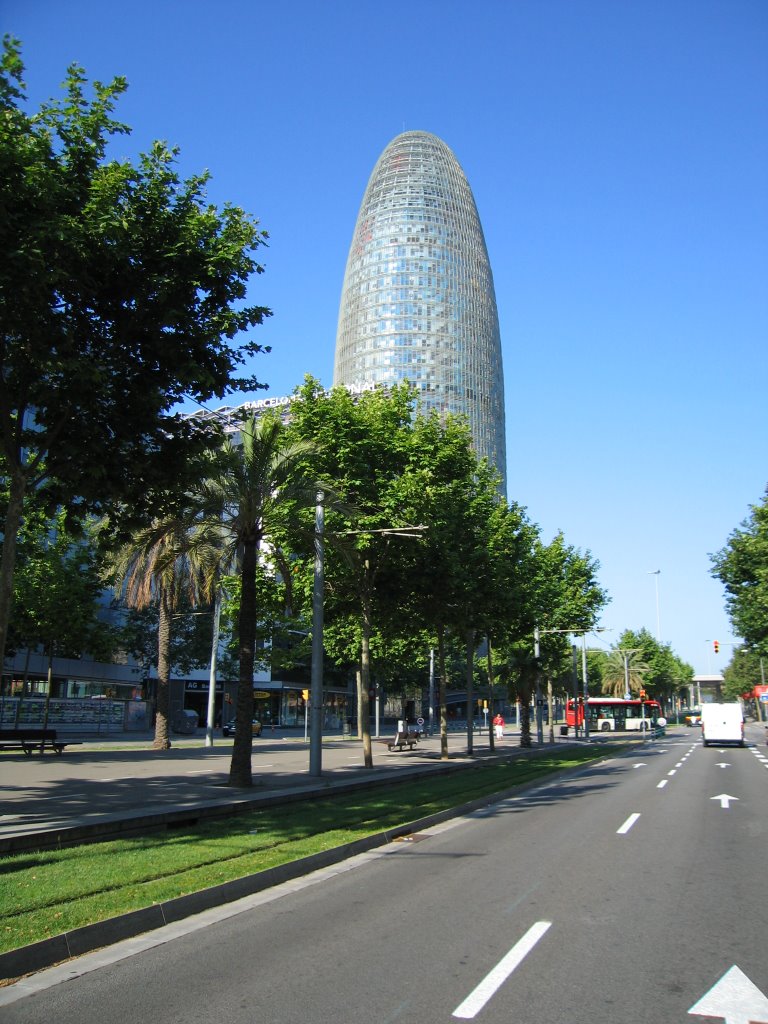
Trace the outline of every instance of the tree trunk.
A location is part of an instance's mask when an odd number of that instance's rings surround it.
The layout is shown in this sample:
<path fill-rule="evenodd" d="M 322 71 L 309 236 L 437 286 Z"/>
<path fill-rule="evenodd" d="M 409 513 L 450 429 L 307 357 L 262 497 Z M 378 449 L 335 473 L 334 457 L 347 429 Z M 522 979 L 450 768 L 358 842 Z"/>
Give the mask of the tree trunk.
<path fill-rule="evenodd" d="M 356 690 L 356 734 L 358 739 L 362 739 L 362 671 L 360 665 L 358 665 L 355 672 Z"/>
<path fill-rule="evenodd" d="M 521 733 L 520 746 L 526 748 L 532 747 L 530 715 L 530 690 L 521 688 L 519 695 L 520 703 L 520 721 Z"/>
<path fill-rule="evenodd" d="M 27 484 L 26 476 L 17 469 L 10 471 L 10 490 L 3 535 L 2 554 L 0 561 L 0 671 L 4 665 L 5 652 L 11 611 L 13 588 L 13 579 L 16 561 L 18 534 L 20 527 Z"/>
<path fill-rule="evenodd" d="M 255 660 L 256 611 L 256 570 L 258 554 L 258 541 L 254 539 L 243 544 L 241 571 L 241 601 L 238 625 L 239 663 L 239 679 L 237 695 L 235 736 L 228 785 L 235 787 L 252 787 L 252 751 L 253 743 L 252 726 L 254 702 L 253 697 L 253 675 Z"/>
<path fill-rule="evenodd" d="M 495 753 L 495 745 L 494 728 L 492 722 L 493 717 L 495 717 L 494 704 L 493 664 L 492 659 L 492 644 L 490 635 L 487 636 L 489 693 L 489 717 L 491 721 L 489 728 L 489 748 L 491 753 Z"/>
<path fill-rule="evenodd" d="M 157 667 L 158 677 L 156 697 L 156 711 L 155 734 L 153 748 L 159 750 L 168 750 L 171 745 L 169 734 L 170 688 L 170 641 L 171 611 L 167 593 L 164 588 L 160 592 L 158 630 L 158 656 Z"/>
<path fill-rule="evenodd" d="M 467 755 L 473 755 L 474 713 L 474 691 L 473 682 L 474 654 L 474 630 L 468 629 L 466 636 L 466 702 L 467 724 Z"/>
<path fill-rule="evenodd" d="M 441 625 L 438 629 L 438 697 L 440 721 L 441 759 L 447 760 L 449 756 L 448 747 L 447 722 L 446 689 L 445 639 L 445 628 Z"/>

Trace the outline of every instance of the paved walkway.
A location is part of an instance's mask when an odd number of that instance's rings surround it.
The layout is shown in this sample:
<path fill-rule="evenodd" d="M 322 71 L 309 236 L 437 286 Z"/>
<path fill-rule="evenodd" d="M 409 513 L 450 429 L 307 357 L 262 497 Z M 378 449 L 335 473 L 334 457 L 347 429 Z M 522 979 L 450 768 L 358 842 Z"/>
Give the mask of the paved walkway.
<path fill-rule="evenodd" d="M 321 777 L 309 775 L 309 744 L 301 735 L 278 732 L 254 739 L 253 789 L 239 790 L 227 786 L 233 740 L 215 737 L 213 747 L 204 747 L 204 736 L 173 738 L 170 751 L 151 750 L 151 735 L 123 735 L 110 739 L 90 738 L 81 745 L 68 747 L 60 757 L 48 752 L 26 757 L 21 751 L 0 754 L 0 852 L 23 848 L 34 841 L 55 842 L 72 840 L 106 832 L 127 832 L 144 826 L 220 813 L 222 806 L 264 804 L 311 793 L 345 789 L 408 774 L 449 770 L 489 752 L 487 735 L 476 738 L 474 758 L 466 755 L 466 735 L 449 735 L 449 761 L 441 761 L 439 737 L 425 738 L 413 751 L 389 752 L 384 742 L 373 740 L 373 769 L 364 768 L 362 741 L 346 738 L 323 739 Z M 495 746 L 498 755 L 519 752 L 519 736 L 509 735 Z"/>

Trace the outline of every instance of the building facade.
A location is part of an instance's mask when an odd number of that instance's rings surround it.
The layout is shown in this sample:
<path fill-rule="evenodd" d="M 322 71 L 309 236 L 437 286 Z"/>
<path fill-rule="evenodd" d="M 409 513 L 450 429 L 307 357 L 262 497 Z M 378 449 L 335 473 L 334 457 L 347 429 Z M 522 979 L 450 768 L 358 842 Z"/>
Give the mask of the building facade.
<path fill-rule="evenodd" d="M 421 410 L 466 416 L 477 452 L 497 468 L 506 487 L 504 388 L 499 326 L 493 279 L 482 228 L 469 182 L 450 148 L 433 134 L 411 130 L 396 137 L 382 153 L 369 180 L 358 215 L 347 262 L 340 305 L 333 381 L 353 388 L 409 381 L 416 389 Z"/>

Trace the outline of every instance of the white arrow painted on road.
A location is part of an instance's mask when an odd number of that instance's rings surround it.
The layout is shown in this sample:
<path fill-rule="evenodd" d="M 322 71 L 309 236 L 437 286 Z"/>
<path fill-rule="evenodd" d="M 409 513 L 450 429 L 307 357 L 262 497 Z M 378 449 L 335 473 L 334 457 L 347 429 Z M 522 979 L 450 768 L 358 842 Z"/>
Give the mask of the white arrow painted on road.
<path fill-rule="evenodd" d="M 719 762 L 721 763 L 717 763 L 717 766 L 723 768 L 732 766 L 728 763 L 727 763 Z"/>
<path fill-rule="evenodd" d="M 735 964 L 702 998 L 689 1009 L 689 1014 L 721 1018 L 728 1024 L 768 1024 L 768 999 Z"/>
<path fill-rule="evenodd" d="M 633 766 L 635 769 L 640 767 L 647 766 L 647 763 L 642 762 L 638 763 L 637 763 Z"/>
<path fill-rule="evenodd" d="M 710 800 L 719 800 L 722 808 L 728 809 L 730 801 L 738 801 L 739 798 L 725 794 L 720 794 L 720 795 L 711 797 Z"/>

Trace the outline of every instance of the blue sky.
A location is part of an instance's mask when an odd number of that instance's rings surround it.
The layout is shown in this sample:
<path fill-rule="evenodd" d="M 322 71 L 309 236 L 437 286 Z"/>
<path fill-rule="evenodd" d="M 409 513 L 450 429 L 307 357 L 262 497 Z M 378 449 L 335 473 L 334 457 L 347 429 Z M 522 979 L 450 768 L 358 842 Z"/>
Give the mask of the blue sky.
<path fill-rule="evenodd" d="M 21 39 L 32 105 L 55 94 L 70 61 L 81 63 L 92 80 L 125 75 L 131 87 L 117 110 L 134 134 L 117 142 L 116 155 L 132 157 L 158 137 L 179 146 L 182 174 L 211 170 L 210 200 L 238 204 L 258 218 L 271 237 L 250 299 L 273 308 L 274 317 L 256 334 L 273 352 L 256 360 L 255 370 L 274 395 L 289 394 L 307 372 L 331 385 L 337 312 L 348 246 L 367 179 L 386 144 L 404 128 L 433 131 L 453 149 L 473 188 L 494 272 L 505 368 L 509 497 L 524 505 L 547 541 L 560 529 L 569 543 L 596 556 L 612 601 L 603 615 L 600 645 L 614 644 L 623 628 L 649 628 L 701 673 L 719 671 L 730 656 L 731 635 L 720 584 L 710 578 L 708 553 L 720 548 L 766 490 L 768 302 L 768 4 L 761 0 L 399 0 L 315 0 L 106 3 L 102 0 L 4 0 L 0 27 Z"/>

